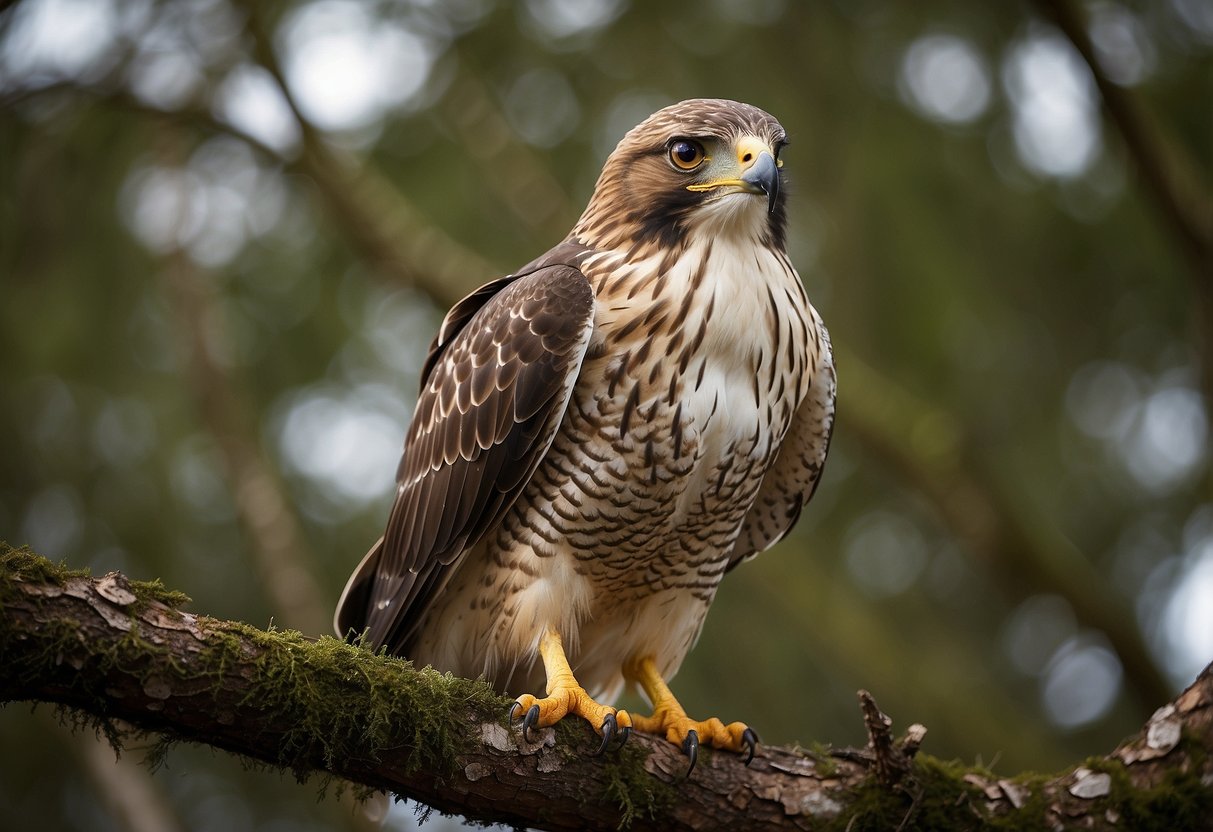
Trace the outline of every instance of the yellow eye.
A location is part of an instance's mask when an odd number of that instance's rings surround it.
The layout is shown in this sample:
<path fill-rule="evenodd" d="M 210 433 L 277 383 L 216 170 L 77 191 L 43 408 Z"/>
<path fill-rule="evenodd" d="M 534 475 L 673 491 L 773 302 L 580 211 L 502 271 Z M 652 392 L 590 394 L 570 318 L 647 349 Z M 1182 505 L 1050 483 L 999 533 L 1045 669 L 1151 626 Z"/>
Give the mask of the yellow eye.
<path fill-rule="evenodd" d="M 679 139 L 671 143 L 669 147 L 669 158 L 676 168 L 683 171 L 689 171 L 699 166 L 706 157 L 704 149 L 698 142 L 683 139 Z"/>

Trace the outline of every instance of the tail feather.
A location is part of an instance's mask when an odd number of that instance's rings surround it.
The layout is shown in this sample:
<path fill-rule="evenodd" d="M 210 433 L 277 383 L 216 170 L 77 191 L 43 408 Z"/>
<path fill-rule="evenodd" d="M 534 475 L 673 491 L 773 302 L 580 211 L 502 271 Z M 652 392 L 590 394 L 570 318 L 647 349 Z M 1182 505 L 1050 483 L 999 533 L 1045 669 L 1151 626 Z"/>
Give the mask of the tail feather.
<path fill-rule="evenodd" d="M 370 549 L 351 576 L 338 602 L 334 618 L 334 629 L 339 637 L 347 639 L 357 638 L 367 628 L 370 599 L 378 569 L 383 540 L 382 536 Z"/>

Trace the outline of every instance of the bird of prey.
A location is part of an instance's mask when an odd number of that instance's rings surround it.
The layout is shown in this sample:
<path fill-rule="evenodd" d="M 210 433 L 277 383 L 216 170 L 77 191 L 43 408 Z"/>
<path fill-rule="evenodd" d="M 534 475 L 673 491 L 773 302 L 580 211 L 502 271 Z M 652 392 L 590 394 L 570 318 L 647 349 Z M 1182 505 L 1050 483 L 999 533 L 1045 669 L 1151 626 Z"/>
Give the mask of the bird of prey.
<path fill-rule="evenodd" d="M 634 729 L 664 735 L 693 759 L 700 742 L 753 756 L 758 736 L 743 723 L 690 719 L 666 685 L 695 643 L 722 576 L 785 536 L 816 488 L 825 461 L 834 419 L 835 377 L 829 337 L 785 251 L 786 214 L 781 152 L 788 140 L 778 120 L 754 106 L 726 100 L 696 99 L 662 109 L 627 133 L 607 160 L 585 212 L 562 243 L 523 267 L 474 291 L 449 310 L 424 362 L 421 390 L 398 471 L 398 489 L 384 535 L 358 565 L 339 602 L 334 625 L 343 637 L 365 632 L 370 644 L 459 676 L 484 678 L 517 697 L 514 712 L 529 730 L 577 713 L 602 735 L 602 746 Z M 655 709 L 651 717 L 631 715 L 610 705 L 626 685 L 638 685 Z"/>

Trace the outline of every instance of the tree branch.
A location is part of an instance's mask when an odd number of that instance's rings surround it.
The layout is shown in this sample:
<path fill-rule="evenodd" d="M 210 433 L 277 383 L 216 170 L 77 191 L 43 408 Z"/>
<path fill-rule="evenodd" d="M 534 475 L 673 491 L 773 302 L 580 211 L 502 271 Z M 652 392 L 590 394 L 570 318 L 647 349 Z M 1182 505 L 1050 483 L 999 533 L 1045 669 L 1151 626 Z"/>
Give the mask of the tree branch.
<path fill-rule="evenodd" d="M 570 722 L 541 731 L 533 744 L 503 722 L 510 702 L 482 683 L 453 678 L 325 637 L 313 642 L 294 632 L 270 632 L 180 611 L 185 596 L 113 573 L 98 579 L 66 570 L 28 552 L 0 547 L 0 701 L 54 702 L 88 715 L 117 743 L 131 730 L 162 733 L 168 741 L 201 742 L 291 770 L 301 779 L 316 771 L 386 790 L 471 818 L 551 829 L 790 829 L 965 828 L 997 818 L 1035 828 L 1120 828 L 1118 819 L 1173 823 L 1173 828 L 1207 829 L 1213 809 L 1213 715 L 1213 666 L 1175 702 L 1159 711 L 1139 735 L 1105 758 L 1091 760 L 1059 777 L 1020 776 L 1014 780 L 916 754 L 924 729 L 914 725 L 904 739 L 892 741 L 888 721 L 865 694 L 864 707 L 874 739 L 867 749 L 815 753 L 766 746 L 748 769 L 733 754 L 706 754 L 690 779 L 684 779 L 686 761 L 672 744 L 642 734 L 602 757 L 589 756 L 597 741 L 586 724 Z"/>

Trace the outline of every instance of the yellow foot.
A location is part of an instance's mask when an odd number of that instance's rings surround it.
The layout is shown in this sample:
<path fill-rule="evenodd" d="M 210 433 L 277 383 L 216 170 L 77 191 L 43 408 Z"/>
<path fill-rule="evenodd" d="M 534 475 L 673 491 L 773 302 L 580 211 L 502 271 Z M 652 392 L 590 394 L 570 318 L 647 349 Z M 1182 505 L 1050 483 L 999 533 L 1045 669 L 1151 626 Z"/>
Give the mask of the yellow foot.
<path fill-rule="evenodd" d="M 547 676 L 547 696 L 542 698 L 529 694 L 520 695 L 511 708 L 511 721 L 521 714 L 524 737 L 530 742 L 530 728 L 551 726 L 570 713 L 586 719 L 603 737 L 601 746 L 595 754 L 601 754 L 616 735 L 624 743 L 632 731 L 632 720 L 627 712 L 596 702 L 576 680 L 565 656 L 559 634 L 548 630 L 540 640 L 539 651 L 544 663 Z"/>
<path fill-rule="evenodd" d="M 744 723 L 736 722 L 727 725 L 717 718 L 700 721 L 690 719 L 657 670 L 654 657 L 648 656 L 630 663 L 625 670 L 626 675 L 641 685 L 654 705 L 654 713 L 651 717 L 636 716 L 632 718 L 632 726 L 638 731 L 662 735 L 671 742 L 680 746 L 689 759 L 688 776 L 695 767 L 700 744 L 741 753 L 746 752 L 745 765 L 752 761 L 759 741 L 756 732 Z"/>

